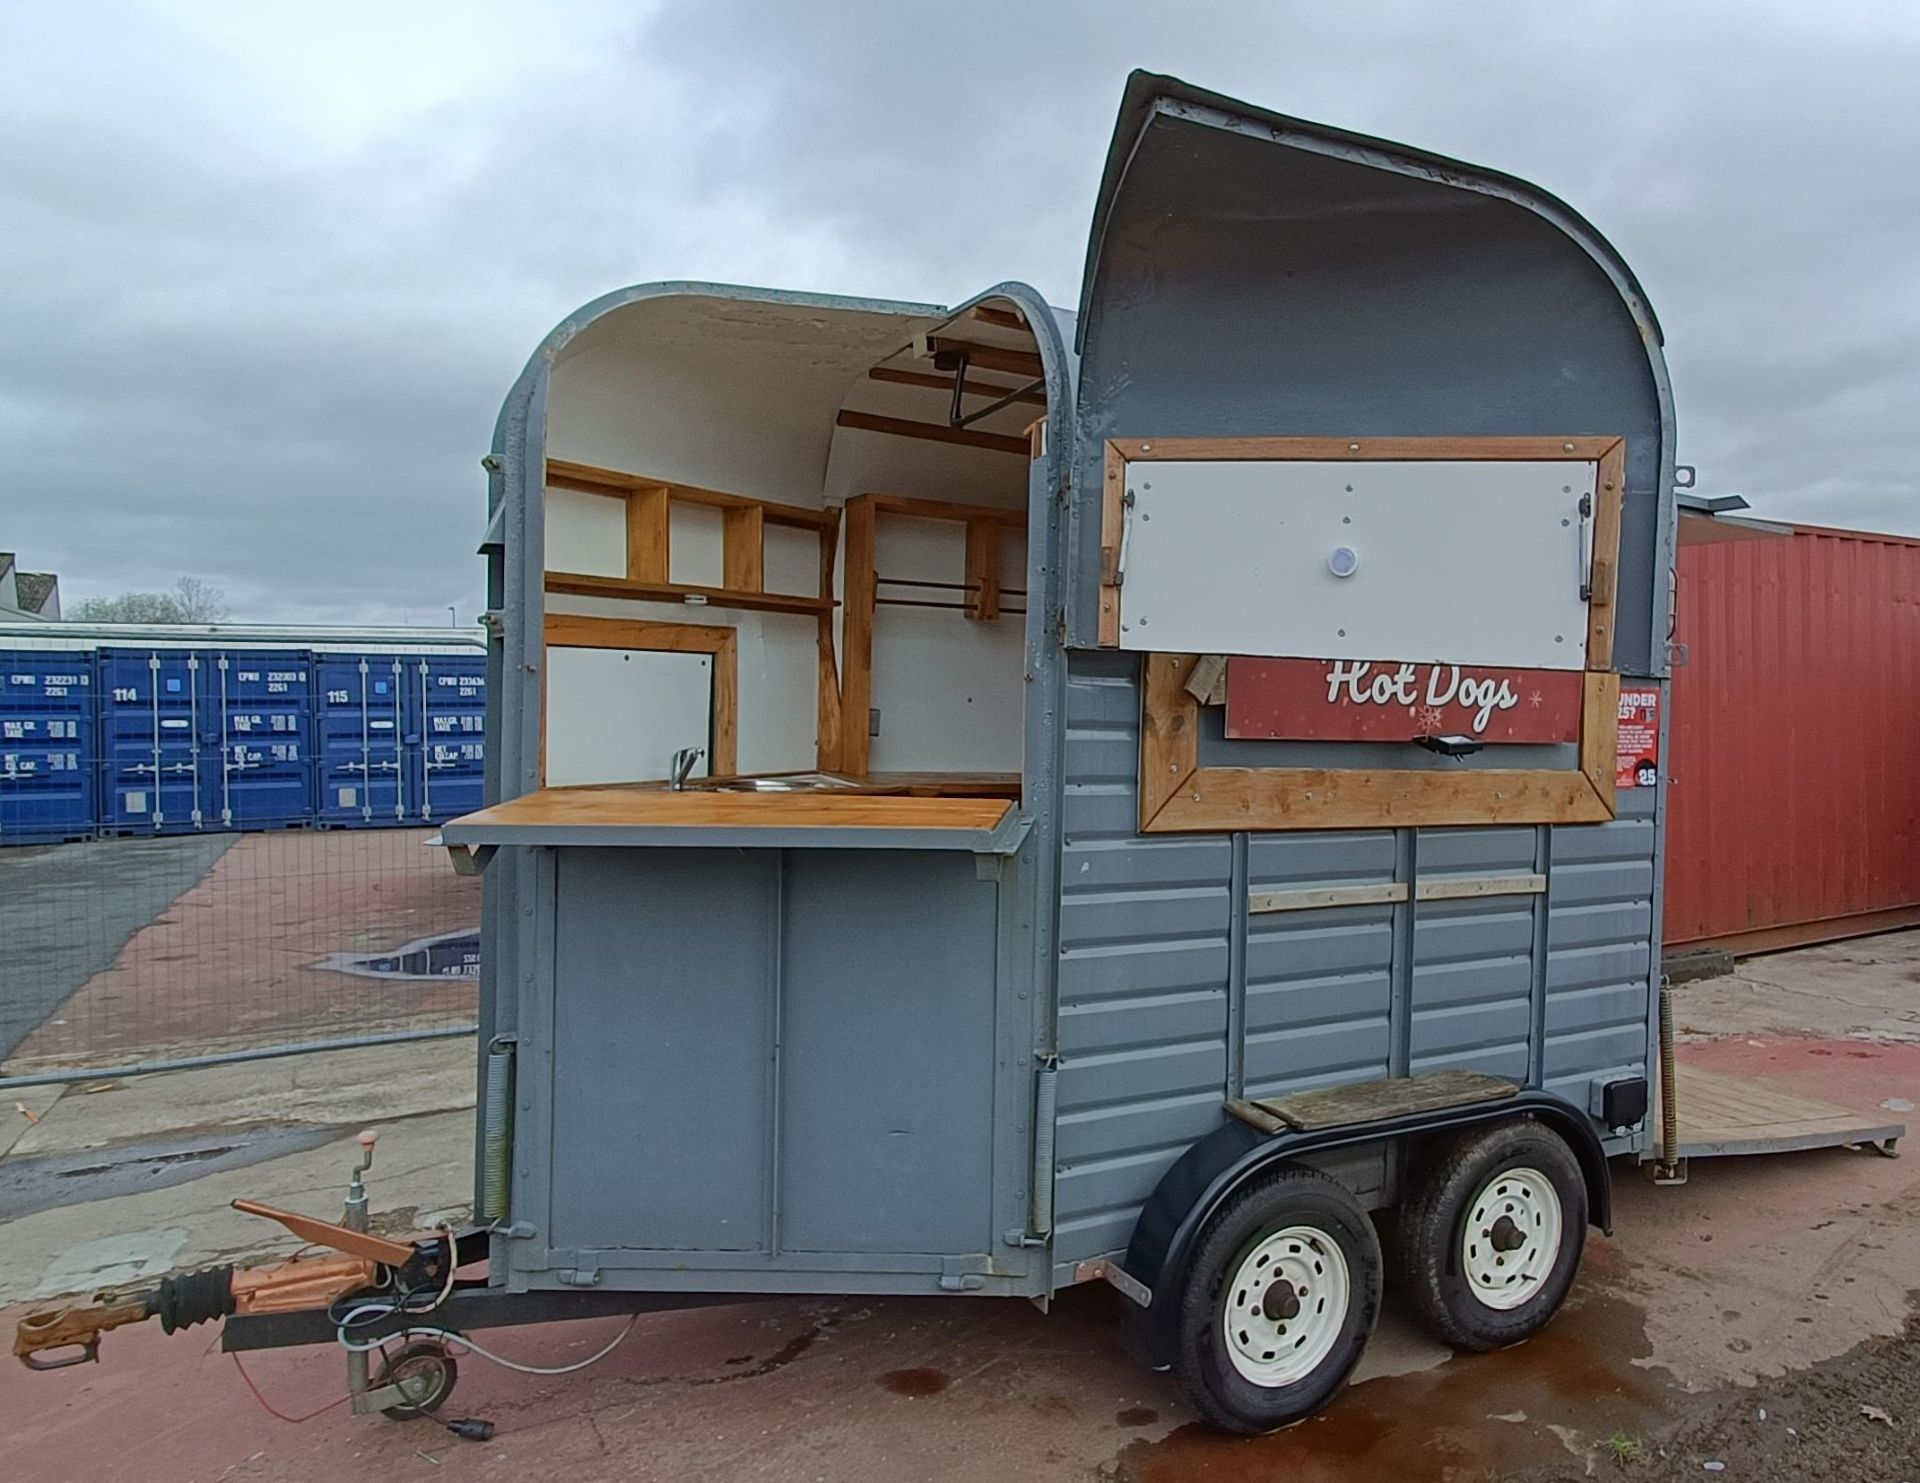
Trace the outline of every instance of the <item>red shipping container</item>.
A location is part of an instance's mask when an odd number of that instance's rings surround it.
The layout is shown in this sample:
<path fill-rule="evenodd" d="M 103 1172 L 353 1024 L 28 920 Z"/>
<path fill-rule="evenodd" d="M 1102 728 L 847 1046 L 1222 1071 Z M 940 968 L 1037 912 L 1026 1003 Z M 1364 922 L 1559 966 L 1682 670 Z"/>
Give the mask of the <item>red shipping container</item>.
<path fill-rule="evenodd" d="M 1742 951 L 1759 951 L 1920 923 L 1920 540 L 1812 527 L 1779 527 L 1784 535 L 1685 515 L 1681 523 L 1676 641 L 1686 646 L 1686 662 L 1673 668 L 1664 922 L 1666 944 L 1710 943 Z"/>

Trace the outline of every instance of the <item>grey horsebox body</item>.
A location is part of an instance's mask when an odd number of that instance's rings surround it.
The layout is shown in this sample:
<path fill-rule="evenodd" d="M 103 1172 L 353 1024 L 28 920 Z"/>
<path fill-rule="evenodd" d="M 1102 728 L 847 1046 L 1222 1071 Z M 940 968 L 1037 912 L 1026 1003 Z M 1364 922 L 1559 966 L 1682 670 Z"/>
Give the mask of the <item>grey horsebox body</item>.
<path fill-rule="evenodd" d="M 955 308 L 678 282 L 622 290 L 582 307 L 543 341 L 505 402 L 490 458 L 488 808 L 443 829 L 458 864 L 484 871 L 480 1184 L 496 1290 L 594 1292 L 630 1309 L 780 1292 L 1049 1296 L 1087 1279 L 1121 1287 L 1133 1345 L 1222 1426 L 1258 1431 L 1304 1415 L 1337 1391 L 1366 1341 L 1383 1283 L 1403 1284 L 1435 1331 L 1468 1349 L 1512 1342 L 1547 1323 L 1573 1279 L 1586 1226 L 1608 1224 L 1608 1157 L 1651 1154 L 1648 1087 L 1656 1039 L 1675 428 L 1659 327 L 1628 265 L 1575 211 L 1521 180 L 1135 74 L 1101 180 L 1077 314 L 1009 281 Z M 1383 1253 L 1366 1213 L 1392 1208 L 1398 1236 Z"/>

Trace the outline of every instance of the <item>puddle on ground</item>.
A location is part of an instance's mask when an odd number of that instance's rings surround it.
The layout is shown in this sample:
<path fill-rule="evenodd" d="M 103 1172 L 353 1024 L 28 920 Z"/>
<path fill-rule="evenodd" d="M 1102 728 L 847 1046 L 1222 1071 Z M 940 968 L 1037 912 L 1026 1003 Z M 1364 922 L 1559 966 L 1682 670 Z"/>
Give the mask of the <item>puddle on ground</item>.
<path fill-rule="evenodd" d="M 888 1372 L 878 1377 L 878 1383 L 885 1389 L 895 1394 L 913 1397 L 931 1396 L 944 1391 L 951 1382 L 951 1377 L 943 1371 L 931 1368 L 908 1368 Z"/>
<path fill-rule="evenodd" d="M 1116 1415 L 1115 1419 L 1117 1424 L 1124 1427 L 1142 1427 L 1151 1425 L 1159 1421 L 1159 1413 L 1155 1408 L 1144 1406 L 1134 1406 L 1121 1409 Z"/>
<path fill-rule="evenodd" d="M 448 978 L 478 978 L 480 961 L 479 932 L 476 927 L 418 939 L 393 950 L 370 954 L 334 953 L 314 966 L 358 976 L 391 979 L 438 980 Z"/>
<path fill-rule="evenodd" d="M 1604 1440 L 1617 1433 L 1642 1438 L 1661 1419 L 1662 1378 L 1631 1363 L 1651 1353 L 1642 1312 L 1618 1298 L 1596 1293 L 1568 1306 L 1544 1334 L 1525 1344 L 1487 1355 L 1456 1355 L 1435 1369 L 1369 1381 L 1346 1390 L 1327 1411 L 1280 1433 L 1258 1438 L 1231 1438 L 1199 1422 L 1182 1426 L 1158 1442 L 1131 1442 L 1120 1453 L 1120 1477 L 1134 1483 L 1349 1483 L 1467 1483 L 1526 1468 L 1560 1464 L 1584 1474 L 1590 1449 L 1598 1471 Z"/>

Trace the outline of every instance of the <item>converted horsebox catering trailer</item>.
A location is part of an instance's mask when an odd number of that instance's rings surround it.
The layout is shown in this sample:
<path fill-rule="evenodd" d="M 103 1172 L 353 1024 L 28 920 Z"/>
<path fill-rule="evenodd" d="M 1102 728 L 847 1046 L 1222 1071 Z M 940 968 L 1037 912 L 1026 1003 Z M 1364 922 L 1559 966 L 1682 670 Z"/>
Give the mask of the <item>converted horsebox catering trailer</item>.
<path fill-rule="evenodd" d="M 1342 1385 L 1394 1280 L 1447 1340 L 1473 1349 L 1513 1343 L 1548 1322 L 1573 1281 L 1587 1225 L 1608 1225 L 1608 1156 L 1646 1147 L 1662 786 L 1616 744 L 1623 693 L 1661 715 L 1673 532 L 1673 420 L 1658 326 L 1627 264 L 1572 210 L 1522 182 L 1136 75 L 1100 187 L 1077 316 L 1010 282 L 954 309 L 680 283 L 625 290 L 585 306 L 542 344 L 505 405 L 492 458 L 497 804 L 443 830 L 486 861 L 484 1035 L 502 1069 L 484 1092 L 501 1167 L 485 1168 L 496 1280 L 513 1289 L 1048 1295 L 1101 1276 L 1130 1294 L 1135 1344 L 1221 1426 L 1261 1431 L 1311 1412 Z M 1390 1278 L 1368 1211 L 1399 1210 Z"/>
<path fill-rule="evenodd" d="M 1135 74 L 1100 186 L 1077 315 L 1007 282 L 956 308 L 674 282 L 615 292 L 569 316 L 538 348 L 506 401 L 490 457 L 488 807 L 442 827 L 457 866 L 485 872 L 476 1227 L 406 1244 L 369 1236 L 357 1172 L 344 1229 L 261 1209 L 346 1254 L 265 1274 L 171 1279 L 143 1302 L 170 1326 L 226 1313 L 229 1348 L 341 1338 L 358 1409 L 432 1410 L 453 1379 L 441 1342 L 470 1327 L 809 1292 L 1049 1297 L 1090 1279 L 1121 1289 L 1131 1344 L 1221 1427 L 1259 1432 L 1306 1416 L 1345 1383 L 1390 1283 L 1446 1342 L 1486 1350 L 1540 1331 L 1573 1283 L 1588 1227 L 1609 1228 L 1609 1157 L 1652 1155 L 1667 648 L 1674 536 L 1673 415 L 1657 322 L 1627 264 L 1574 211 L 1522 181 Z M 129 1303 L 23 1324 L 22 1357 L 144 1314 Z M 411 1335 L 368 1385 L 368 1350 Z"/>

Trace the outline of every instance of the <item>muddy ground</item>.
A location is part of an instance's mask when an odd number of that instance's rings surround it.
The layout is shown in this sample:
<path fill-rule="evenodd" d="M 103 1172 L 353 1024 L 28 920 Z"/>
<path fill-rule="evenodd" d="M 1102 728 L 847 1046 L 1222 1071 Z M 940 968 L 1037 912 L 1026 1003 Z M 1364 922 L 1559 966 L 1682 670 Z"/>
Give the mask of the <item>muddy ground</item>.
<path fill-rule="evenodd" d="M 1773 1483 L 1827 1480 L 1839 1483 L 1902 1483 L 1920 1477 L 1920 1325 L 1911 1324 L 1899 1336 L 1870 1341 L 1852 1354 L 1744 1391 L 1695 1403 L 1680 1422 L 1639 1435 L 1624 1431 L 1616 1435 L 1595 1472 L 1557 1468 L 1534 1472 L 1527 1483 L 1561 1483 L 1597 1475 L 1659 1483 L 1715 1477 Z"/>

